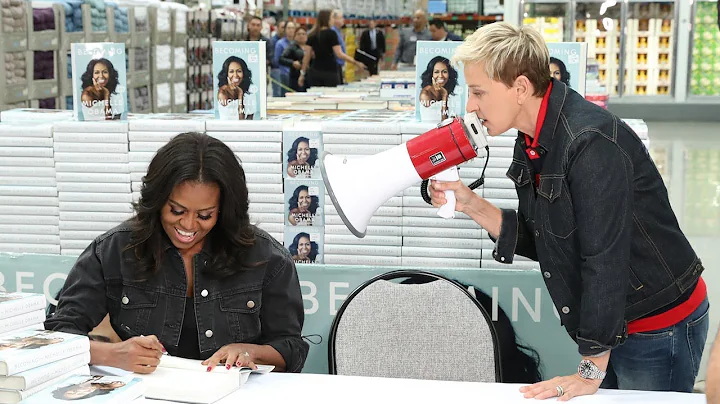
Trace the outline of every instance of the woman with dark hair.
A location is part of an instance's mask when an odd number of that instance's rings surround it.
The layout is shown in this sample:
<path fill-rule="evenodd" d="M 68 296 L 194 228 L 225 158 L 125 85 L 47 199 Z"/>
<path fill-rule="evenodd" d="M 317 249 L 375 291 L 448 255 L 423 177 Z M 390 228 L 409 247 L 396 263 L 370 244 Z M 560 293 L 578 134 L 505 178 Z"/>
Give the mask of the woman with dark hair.
<path fill-rule="evenodd" d="M 419 97 L 419 102 L 425 108 L 421 108 L 421 120 L 439 122 L 448 118 L 449 114 L 448 100 L 450 96 L 454 95 L 455 88 L 458 84 L 458 73 L 451 65 L 450 61 L 446 58 L 441 56 L 436 56 L 430 60 L 425 71 L 421 74 L 421 91 Z"/>
<path fill-rule="evenodd" d="M 291 69 L 289 75 L 290 80 L 289 84 L 292 89 L 297 92 L 305 92 L 306 90 L 304 86 L 300 86 L 298 82 L 301 74 L 302 62 L 307 46 L 308 35 L 305 26 L 299 25 L 296 29 L 294 35 L 290 44 L 283 52 L 279 59 L 280 64 Z"/>
<path fill-rule="evenodd" d="M 175 137 L 158 151 L 148 167 L 134 217 L 95 239 L 80 256 L 68 275 L 59 297 L 56 312 L 44 322 L 47 329 L 86 335 L 108 315 L 110 324 L 123 342 L 117 343 L 90 341 L 91 363 L 143 373 L 154 371 L 163 352 L 185 358 L 202 360 L 208 371 L 223 361 L 228 369 L 234 365 L 255 367 L 255 363 L 273 365 L 279 370 L 298 372 L 302 369 L 309 347 L 301 338 L 303 319 L 303 304 L 298 278 L 291 256 L 274 238 L 250 223 L 248 212 L 248 192 L 243 169 L 229 147 L 219 140 L 202 133 L 184 133 Z"/>
<path fill-rule="evenodd" d="M 292 243 L 288 249 L 295 263 L 299 263 L 310 264 L 315 262 L 318 254 L 319 254 L 319 248 L 318 244 L 310 239 L 310 235 L 302 231 L 295 236 Z"/>
<path fill-rule="evenodd" d="M 550 57 L 550 76 L 570 87 L 570 74 L 567 69 L 563 61 L 559 59 L 554 57 Z"/>
<path fill-rule="evenodd" d="M 119 74 L 110 61 L 105 58 L 91 60 L 88 64 L 85 71 L 81 77 L 82 92 L 81 97 L 83 117 L 87 120 L 109 120 L 120 119 L 122 103 L 123 104 L 122 100 L 115 101 L 112 96 L 117 93 L 116 91 L 119 84 Z"/>
<path fill-rule="evenodd" d="M 309 187 L 305 185 L 300 185 L 295 190 L 289 201 L 289 214 L 288 219 L 291 225 L 296 226 L 313 226 L 313 219 L 319 206 L 319 198 L 315 195 L 310 195 Z"/>
<path fill-rule="evenodd" d="M 125 386 L 124 382 L 120 381 L 100 382 L 103 376 L 93 376 L 83 382 L 57 388 L 52 393 L 53 398 L 65 401 L 69 401 L 80 400 L 102 395 L 106 395 L 117 389 Z"/>
<path fill-rule="evenodd" d="M 230 56 L 224 62 L 218 76 L 218 95 L 220 119 L 227 120 L 252 120 L 257 110 L 257 104 L 254 96 L 250 90 L 252 83 L 252 73 L 249 69 L 247 63 L 242 59 L 236 56 Z"/>
<path fill-rule="evenodd" d="M 318 153 L 317 148 L 311 148 L 309 139 L 301 136 L 294 141 L 287 155 L 288 162 L 287 171 L 288 175 L 294 178 L 298 176 L 307 178 L 311 178 L 313 169 L 318 158 Z"/>

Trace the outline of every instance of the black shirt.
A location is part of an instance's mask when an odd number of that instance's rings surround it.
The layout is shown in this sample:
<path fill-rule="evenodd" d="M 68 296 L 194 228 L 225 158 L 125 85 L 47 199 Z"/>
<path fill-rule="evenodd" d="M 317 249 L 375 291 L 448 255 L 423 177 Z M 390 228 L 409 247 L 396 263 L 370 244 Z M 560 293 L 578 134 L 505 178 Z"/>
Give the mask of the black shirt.
<path fill-rule="evenodd" d="M 308 43 L 312 48 L 315 56 L 311 66 L 314 69 L 321 71 L 331 72 L 335 73 L 337 70 L 337 65 L 334 52 L 333 47 L 340 44 L 336 33 L 330 29 L 323 29 L 309 36 Z"/>
<path fill-rule="evenodd" d="M 184 358 L 201 360 L 202 358 L 200 352 L 199 345 L 198 330 L 195 313 L 194 301 L 194 297 L 187 297 L 185 303 L 185 311 L 180 336 L 179 343 L 173 355 Z"/>

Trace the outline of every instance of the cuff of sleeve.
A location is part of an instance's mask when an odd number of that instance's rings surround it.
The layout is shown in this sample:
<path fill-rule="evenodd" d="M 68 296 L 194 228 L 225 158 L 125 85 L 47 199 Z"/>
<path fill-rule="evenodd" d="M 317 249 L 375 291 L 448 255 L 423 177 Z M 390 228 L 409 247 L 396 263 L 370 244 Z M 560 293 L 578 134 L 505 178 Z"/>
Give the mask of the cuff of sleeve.
<path fill-rule="evenodd" d="M 517 243 L 518 233 L 518 218 L 516 210 L 506 209 L 501 209 L 502 217 L 500 232 L 497 239 L 490 237 L 495 243 L 495 247 L 492 254 L 494 259 L 499 262 L 508 264 L 512 263 Z"/>
<path fill-rule="evenodd" d="M 627 338 L 627 332 L 623 335 L 619 336 L 610 344 L 603 344 L 598 341 L 582 337 L 578 335 L 576 339 L 578 346 L 578 351 L 581 356 L 588 357 L 597 357 L 602 355 L 623 343 Z"/>
<path fill-rule="evenodd" d="M 292 373 L 298 373 L 302 370 L 304 363 L 304 358 L 301 353 L 297 349 L 293 349 L 293 344 L 287 340 L 278 340 L 276 341 L 272 341 L 267 344 L 277 350 L 284 359 L 286 367 L 285 372 Z"/>

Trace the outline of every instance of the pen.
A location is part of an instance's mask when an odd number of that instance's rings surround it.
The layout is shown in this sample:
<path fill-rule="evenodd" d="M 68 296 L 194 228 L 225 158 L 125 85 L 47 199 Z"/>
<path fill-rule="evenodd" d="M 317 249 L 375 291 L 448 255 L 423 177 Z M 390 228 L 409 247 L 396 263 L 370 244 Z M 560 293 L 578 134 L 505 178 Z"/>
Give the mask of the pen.
<path fill-rule="evenodd" d="M 134 331 L 126 325 L 121 323 L 120 326 L 130 337 L 143 337 L 145 336 Z M 163 345 L 163 349 L 162 354 L 164 355 L 168 355 L 167 351 L 165 350 Z"/>

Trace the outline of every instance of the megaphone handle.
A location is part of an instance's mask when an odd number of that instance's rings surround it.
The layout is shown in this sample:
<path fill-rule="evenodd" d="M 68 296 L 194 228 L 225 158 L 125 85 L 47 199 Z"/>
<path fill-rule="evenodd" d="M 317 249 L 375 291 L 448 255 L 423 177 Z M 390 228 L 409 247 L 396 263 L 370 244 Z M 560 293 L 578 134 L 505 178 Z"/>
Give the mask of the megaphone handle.
<path fill-rule="evenodd" d="M 456 200 L 455 196 L 454 191 L 447 190 L 449 191 L 445 191 L 446 204 L 440 207 L 437 212 L 439 216 L 446 219 L 450 219 L 455 217 L 455 210 Z M 446 170 L 435 175 L 433 179 L 440 181 L 455 181 L 459 180 L 459 176 L 458 171 L 456 165 Z"/>

